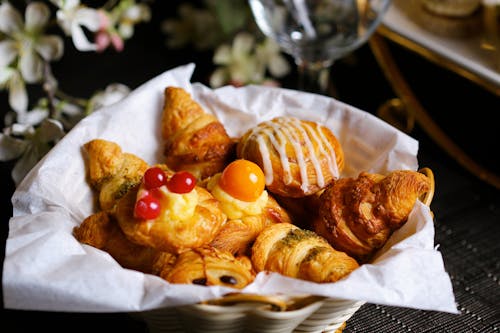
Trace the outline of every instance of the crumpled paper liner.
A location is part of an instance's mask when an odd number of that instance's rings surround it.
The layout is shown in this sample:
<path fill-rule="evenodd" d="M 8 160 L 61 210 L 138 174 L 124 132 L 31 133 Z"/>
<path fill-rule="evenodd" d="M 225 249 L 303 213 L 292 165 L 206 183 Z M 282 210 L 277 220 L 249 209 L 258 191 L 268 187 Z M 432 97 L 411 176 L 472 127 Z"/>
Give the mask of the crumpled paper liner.
<path fill-rule="evenodd" d="M 344 148 L 347 168 L 342 176 L 357 176 L 361 170 L 382 173 L 396 169 L 417 169 L 418 142 L 375 117 L 367 113 L 328 97 L 277 88 L 252 86 L 240 88 L 228 87 L 212 90 L 198 83 L 191 84 L 190 79 L 195 67 L 189 64 L 166 72 L 144 84 L 122 101 L 93 113 L 83 120 L 59 142 L 25 178 L 12 196 L 14 215 L 10 220 L 3 274 L 4 307 L 11 309 L 82 312 L 134 312 L 162 307 L 184 305 L 220 297 L 235 290 L 229 288 L 170 284 L 158 277 L 123 268 L 106 253 L 90 246 L 80 244 L 72 235 L 72 229 L 93 212 L 93 192 L 85 180 L 85 167 L 81 149 L 84 143 L 97 137 L 117 142 L 124 151 L 136 154 L 151 164 L 162 161 L 162 144 L 159 126 L 163 103 L 163 91 L 166 86 L 177 86 L 186 89 L 208 112 L 212 112 L 223 122 L 231 136 L 240 136 L 244 131 L 260 122 L 282 115 L 289 115 L 324 123 L 332 129 Z M 259 274 L 254 282 L 241 291 L 250 293 L 267 294 L 284 293 L 292 295 L 314 294 L 337 298 L 365 301 L 378 304 L 457 313 L 451 282 L 445 271 L 441 254 L 435 247 L 433 221 L 428 207 L 418 201 L 406 224 L 394 234 L 373 263 L 363 265 L 341 281 L 329 284 L 318 284 L 266 273 Z"/>

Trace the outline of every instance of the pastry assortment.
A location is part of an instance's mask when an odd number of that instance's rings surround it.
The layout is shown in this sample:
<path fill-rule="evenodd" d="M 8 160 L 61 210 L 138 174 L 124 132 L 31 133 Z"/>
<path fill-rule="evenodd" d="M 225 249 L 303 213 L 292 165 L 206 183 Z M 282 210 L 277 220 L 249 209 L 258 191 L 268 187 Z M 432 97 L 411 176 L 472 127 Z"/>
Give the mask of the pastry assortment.
<path fill-rule="evenodd" d="M 122 267 L 160 276 L 170 283 L 225 286 L 242 289 L 253 281 L 257 273 L 265 271 L 319 283 L 335 282 L 347 276 L 361 265 L 371 260 L 377 250 L 383 246 L 392 233 L 405 223 L 417 199 L 431 189 L 432 183 L 423 173 L 407 170 L 396 170 L 386 175 L 363 172 L 356 178 L 341 177 L 346 163 L 341 145 L 331 130 L 320 124 L 291 117 L 279 117 L 259 124 L 238 138 L 229 137 L 222 123 L 214 116 L 208 113 L 182 88 L 166 87 L 161 122 L 162 141 L 159 145 L 166 158 L 160 164 L 149 165 L 138 156 L 124 152 L 117 143 L 97 138 L 89 141 L 83 147 L 89 184 L 96 193 L 97 212 L 89 216 L 72 231 L 80 242 L 108 252 Z"/>

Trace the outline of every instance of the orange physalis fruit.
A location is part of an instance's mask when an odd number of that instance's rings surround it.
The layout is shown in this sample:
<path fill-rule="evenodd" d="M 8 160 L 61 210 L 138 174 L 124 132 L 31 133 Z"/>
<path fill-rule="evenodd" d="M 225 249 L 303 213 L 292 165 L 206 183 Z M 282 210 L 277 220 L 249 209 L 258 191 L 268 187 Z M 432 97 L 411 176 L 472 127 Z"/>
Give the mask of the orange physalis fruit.
<path fill-rule="evenodd" d="M 250 161 L 242 159 L 238 159 L 230 163 L 223 171 L 219 181 L 219 187 L 233 197 L 239 200 L 249 202 L 257 200 L 265 189 L 265 177 L 261 168 L 256 164 Z"/>

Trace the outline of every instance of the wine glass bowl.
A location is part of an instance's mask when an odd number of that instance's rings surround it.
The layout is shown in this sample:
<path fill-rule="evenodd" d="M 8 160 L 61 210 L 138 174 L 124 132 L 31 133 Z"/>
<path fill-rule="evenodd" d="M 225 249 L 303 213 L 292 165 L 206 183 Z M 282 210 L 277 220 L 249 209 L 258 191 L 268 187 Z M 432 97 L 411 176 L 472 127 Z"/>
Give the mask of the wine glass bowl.
<path fill-rule="evenodd" d="M 264 34 L 278 43 L 284 51 L 292 56 L 299 69 L 300 83 L 300 89 L 310 91 L 325 93 L 325 84 L 318 86 L 321 71 L 327 69 L 338 59 L 355 50 L 368 40 L 381 22 L 383 15 L 389 7 L 391 0 L 248 0 L 257 25 Z"/>

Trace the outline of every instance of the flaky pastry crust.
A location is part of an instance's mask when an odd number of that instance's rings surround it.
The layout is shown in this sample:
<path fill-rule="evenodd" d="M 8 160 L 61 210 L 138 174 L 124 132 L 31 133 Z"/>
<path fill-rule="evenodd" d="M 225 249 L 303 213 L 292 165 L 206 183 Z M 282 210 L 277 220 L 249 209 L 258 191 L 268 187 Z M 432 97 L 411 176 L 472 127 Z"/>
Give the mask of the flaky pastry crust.
<path fill-rule="evenodd" d="M 237 156 L 254 162 L 262 168 L 266 177 L 266 185 L 269 192 L 285 197 L 301 197 L 310 195 L 324 188 L 338 177 L 344 166 L 344 155 L 341 145 L 330 129 L 316 122 L 302 120 L 291 117 L 279 117 L 261 123 L 246 132 L 239 141 L 236 148 Z"/>
<path fill-rule="evenodd" d="M 211 242 L 219 230 L 226 218 L 221 209 L 219 203 L 206 189 L 196 186 L 193 190 L 197 192 L 198 196 L 198 202 L 192 216 L 183 220 L 173 220 L 162 219 L 162 216 L 153 220 L 142 220 L 134 217 L 134 210 L 138 188 L 131 189 L 125 196 L 118 201 L 115 214 L 119 225 L 128 238 L 136 243 L 152 247 L 158 250 L 179 253 L 184 250 L 203 246 Z"/>
<path fill-rule="evenodd" d="M 355 259 L 342 252 L 336 250 L 323 238 L 311 231 L 300 228 L 292 224 L 284 223 L 280 223 L 269 226 L 260 233 L 253 246 L 251 259 L 257 272 L 264 271 L 276 272 L 291 277 L 302 279 L 319 283 L 334 282 L 346 276 L 359 266 Z"/>
<path fill-rule="evenodd" d="M 339 250 L 344 251 L 362 262 L 369 260 L 377 250 L 383 246 L 391 234 L 405 223 L 417 199 L 431 189 L 430 180 L 424 175 L 418 172 L 409 170 L 399 170 L 390 172 L 387 176 L 362 172 L 358 178 L 345 178 L 338 180 L 325 190 L 321 196 L 320 205 L 320 215 L 313 223 L 314 230 L 329 241 L 332 246 Z"/>
<path fill-rule="evenodd" d="M 201 106 L 191 98 L 190 94 L 180 87 L 167 87 L 164 92 L 164 104 L 161 122 L 163 139 L 165 143 L 164 153 L 166 164 L 175 171 L 185 170 L 190 172 L 200 180 L 221 171 L 233 156 L 234 152 L 235 141 L 229 137 L 222 123 L 213 115 L 205 112 Z"/>

